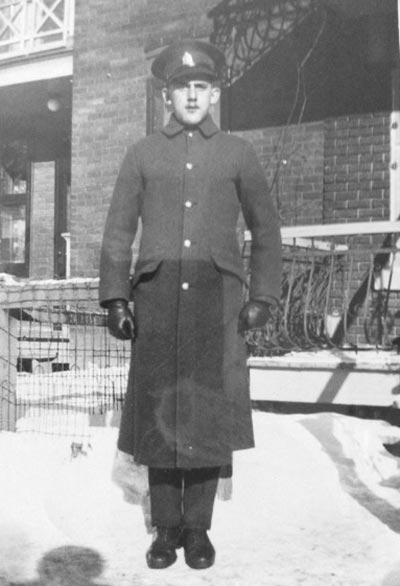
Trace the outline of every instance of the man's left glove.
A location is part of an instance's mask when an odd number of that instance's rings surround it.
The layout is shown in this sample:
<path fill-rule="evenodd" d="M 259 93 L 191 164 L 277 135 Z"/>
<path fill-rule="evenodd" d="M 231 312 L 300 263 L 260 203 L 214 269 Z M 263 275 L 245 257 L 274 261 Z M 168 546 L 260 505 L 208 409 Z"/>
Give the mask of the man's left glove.
<path fill-rule="evenodd" d="M 128 306 L 128 302 L 123 299 L 116 299 L 108 302 L 107 306 L 108 312 L 108 319 L 107 324 L 110 334 L 121 340 L 127 340 L 135 338 L 135 328 L 133 315 Z"/>
<path fill-rule="evenodd" d="M 272 316 L 272 304 L 266 301 L 254 300 L 249 300 L 243 307 L 239 313 L 238 328 L 238 332 L 242 334 L 247 330 L 263 327 Z"/>

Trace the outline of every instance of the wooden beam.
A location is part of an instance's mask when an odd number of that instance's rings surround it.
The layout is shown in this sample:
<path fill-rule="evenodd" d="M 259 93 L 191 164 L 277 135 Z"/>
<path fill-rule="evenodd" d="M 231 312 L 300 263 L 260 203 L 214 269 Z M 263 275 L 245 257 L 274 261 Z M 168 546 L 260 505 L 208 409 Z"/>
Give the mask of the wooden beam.
<path fill-rule="evenodd" d="M 343 236 L 370 234 L 377 234 L 400 233 L 400 221 L 383 221 L 377 222 L 372 222 L 339 223 L 331 224 L 322 224 L 281 227 L 282 240 L 290 239 L 309 238 L 309 239 L 326 237 Z M 250 242 L 251 236 L 250 231 L 245 230 L 245 240 Z"/>
<path fill-rule="evenodd" d="M 73 60 L 72 53 L 67 53 L 63 53 L 50 56 L 48 55 L 17 62 L 0 63 L 0 87 L 31 82 L 41 80 L 72 76 L 73 70 Z"/>

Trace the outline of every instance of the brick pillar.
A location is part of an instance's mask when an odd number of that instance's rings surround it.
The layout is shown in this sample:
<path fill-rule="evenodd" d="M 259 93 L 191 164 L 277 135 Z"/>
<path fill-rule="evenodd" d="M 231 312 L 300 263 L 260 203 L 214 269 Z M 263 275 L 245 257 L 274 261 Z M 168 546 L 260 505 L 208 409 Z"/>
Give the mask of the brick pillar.
<path fill-rule="evenodd" d="M 32 164 L 31 185 L 31 219 L 30 228 L 31 232 L 30 243 L 30 267 L 29 276 L 35 278 L 52 278 L 54 274 L 54 239 L 55 185 L 55 161 L 48 162 L 37 162 Z"/>

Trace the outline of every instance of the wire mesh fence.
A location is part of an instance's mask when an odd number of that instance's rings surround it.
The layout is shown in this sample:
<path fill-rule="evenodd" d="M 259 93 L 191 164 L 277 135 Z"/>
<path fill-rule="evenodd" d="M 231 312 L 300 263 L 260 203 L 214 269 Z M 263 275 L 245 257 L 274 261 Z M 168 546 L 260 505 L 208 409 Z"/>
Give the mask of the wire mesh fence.
<path fill-rule="evenodd" d="M 47 281 L 8 285 L 1 288 L 1 306 L 2 318 L 0 334 L 2 340 L 1 371 L 2 397 L 0 419 L 0 429 L 13 429 L 15 423 L 19 430 L 84 437 L 89 433 L 89 423 L 91 415 L 102 415 L 120 408 L 125 391 L 129 357 L 129 343 L 121 343 L 107 334 L 104 311 L 99 308 L 97 296 L 98 284 L 96 279 L 76 279 L 67 281 Z"/>

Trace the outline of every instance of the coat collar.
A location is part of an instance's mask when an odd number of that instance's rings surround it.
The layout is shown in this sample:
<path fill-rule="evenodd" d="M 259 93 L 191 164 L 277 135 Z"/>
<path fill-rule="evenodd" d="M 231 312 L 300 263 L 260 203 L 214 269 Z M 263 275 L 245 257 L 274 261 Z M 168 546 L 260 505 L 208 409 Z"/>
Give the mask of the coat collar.
<path fill-rule="evenodd" d="M 166 136 L 171 137 L 175 136 L 184 130 L 185 126 L 180 123 L 176 118 L 174 114 L 172 114 L 168 123 L 162 130 L 162 131 Z M 208 138 L 220 131 L 213 121 L 210 115 L 208 115 L 201 124 L 197 127 L 201 132 L 205 138 Z"/>

